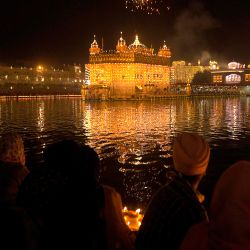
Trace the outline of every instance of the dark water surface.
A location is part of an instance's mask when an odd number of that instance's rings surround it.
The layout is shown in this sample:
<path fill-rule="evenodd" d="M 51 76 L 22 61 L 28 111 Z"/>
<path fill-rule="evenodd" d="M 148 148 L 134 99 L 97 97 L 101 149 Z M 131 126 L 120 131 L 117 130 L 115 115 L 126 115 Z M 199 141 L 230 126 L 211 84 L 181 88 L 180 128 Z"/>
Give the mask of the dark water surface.
<path fill-rule="evenodd" d="M 103 167 L 101 175 L 102 182 L 114 186 L 121 194 L 125 204 L 132 207 L 145 207 L 153 192 L 159 188 L 165 181 L 166 167 L 172 164 L 172 142 L 175 135 L 181 131 L 195 131 L 205 136 L 210 143 L 212 151 L 208 174 L 204 179 L 201 185 L 201 190 L 206 194 L 208 202 L 214 185 L 223 170 L 238 159 L 245 159 L 250 160 L 250 97 L 220 98 L 216 97 L 204 99 L 200 98 L 172 100 L 150 101 L 83 102 L 80 98 L 34 99 L 18 99 L 0 100 L 0 134 L 9 131 L 19 132 L 24 137 L 27 157 L 27 166 L 32 169 L 41 165 L 43 150 L 47 145 L 65 138 L 72 138 L 94 147 L 101 159 Z"/>

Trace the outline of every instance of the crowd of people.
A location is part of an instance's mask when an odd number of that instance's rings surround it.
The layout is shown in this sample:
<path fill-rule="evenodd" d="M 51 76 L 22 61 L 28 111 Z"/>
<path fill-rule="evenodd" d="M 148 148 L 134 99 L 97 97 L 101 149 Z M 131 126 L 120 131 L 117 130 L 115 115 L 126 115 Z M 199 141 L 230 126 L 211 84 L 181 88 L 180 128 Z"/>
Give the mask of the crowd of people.
<path fill-rule="evenodd" d="M 141 226 L 137 232 L 130 231 L 123 217 L 122 210 L 123 206 L 121 196 L 114 188 L 102 184 L 99 180 L 100 159 L 94 149 L 71 140 L 63 140 L 47 147 L 44 153 L 44 166 L 36 168 L 30 172 L 26 166 L 23 138 L 18 134 L 14 133 L 5 133 L 0 139 L 0 248 L 4 250 L 18 249 L 23 250 L 66 250 L 76 249 L 99 250 L 156 250 L 160 249 L 181 250 L 227 250 L 250 249 L 250 161 L 239 161 L 227 168 L 218 181 L 215 187 L 209 209 L 206 210 L 203 204 L 205 197 L 198 190 L 199 184 L 206 173 L 210 157 L 210 147 L 206 140 L 199 134 L 188 132 L 182 132 L 173 141 L 173 157 L 174 167 L 167 172 L 166 183 L 154 194 L 145 210 Z"/>

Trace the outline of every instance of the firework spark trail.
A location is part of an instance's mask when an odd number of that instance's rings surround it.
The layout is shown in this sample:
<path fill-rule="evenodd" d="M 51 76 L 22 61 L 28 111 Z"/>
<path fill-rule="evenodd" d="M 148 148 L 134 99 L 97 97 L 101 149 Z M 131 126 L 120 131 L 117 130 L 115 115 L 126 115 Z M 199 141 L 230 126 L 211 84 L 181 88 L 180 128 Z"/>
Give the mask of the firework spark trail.
<path fill-rule="evenodd" d="M 168 10 L 170 9 L 166 2 L 166 0 L 126 0 L 126 8 L 132 12 L 142 11 L 143 12 L 150 15 L 153 14 L 160 14 L 160 8 L 164 7 Z"/>

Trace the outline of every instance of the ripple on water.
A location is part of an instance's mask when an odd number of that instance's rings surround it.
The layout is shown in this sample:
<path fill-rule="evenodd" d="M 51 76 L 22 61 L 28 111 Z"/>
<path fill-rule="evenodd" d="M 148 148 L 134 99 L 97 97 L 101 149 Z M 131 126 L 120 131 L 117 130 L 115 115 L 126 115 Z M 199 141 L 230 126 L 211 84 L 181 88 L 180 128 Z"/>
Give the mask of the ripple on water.
<path fill-rule="evenodd" d="M 62 99 L 54 100 L 50 99 L 14 101 L 6 102 L 0 101 L 0 134 L 7 130 L 19 132 L 24 137 L 27 157 L 27 164 L 30 168 L 35 167 L 41 163 L 44 149 L 49 145 L 62 139 L 71 138 L 95 148 L 101 159 L 103 167 L 102 176 L 105 183 L 115 186 L 121 193 L 126 203 L 132 204 L 145 205 L 155 190 L 165 182 L 165 166 L 171 164 L 172 148 L 173 139 L 177 133 L 184 131 L 195 131 L 205 136 L 212 148 L 212 154 L 219 152 L 222 156 L 212 155 L 213 170 L 219 171 L 221 165 L 225 165 L 239 158 L 249 159 L 250 127 L 250 98 L 211 98 L 207 99 L 197 98 L 186 100 L 165 100 L 150 102 L 121 102 L 89 103 L 83 102 L 79 99 Z M 219 163 L 217 165 L 214 159 Z"/>

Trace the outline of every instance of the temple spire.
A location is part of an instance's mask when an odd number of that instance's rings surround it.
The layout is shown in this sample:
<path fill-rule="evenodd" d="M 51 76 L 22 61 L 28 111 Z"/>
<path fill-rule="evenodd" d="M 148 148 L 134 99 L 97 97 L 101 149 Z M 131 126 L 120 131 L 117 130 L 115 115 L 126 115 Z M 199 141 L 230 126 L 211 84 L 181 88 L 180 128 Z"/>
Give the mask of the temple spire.
<path fill-rule="evenodd" d="M 94 35 L 94 39 L 92 43 L 91 42 L 91 46 L 89 50 L 89 51 L 91 55 L 96 54 L 98 54 L 100 51 L 100 49 L 96 40 L 96 35 Z"/>
<path fill-rule="evenodd" d="M 116 46 L 117 53 L 118 52 L 123 52 L 127 51 L 127 47 L 126 42 L 123 38 L 122 34 L 124 33 L 120 32 L 121 35 Z"/>

